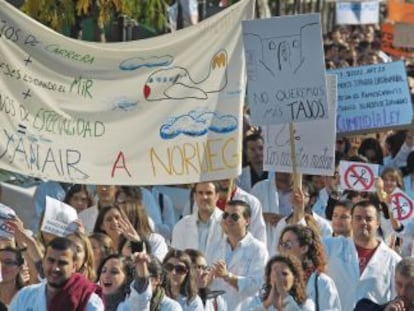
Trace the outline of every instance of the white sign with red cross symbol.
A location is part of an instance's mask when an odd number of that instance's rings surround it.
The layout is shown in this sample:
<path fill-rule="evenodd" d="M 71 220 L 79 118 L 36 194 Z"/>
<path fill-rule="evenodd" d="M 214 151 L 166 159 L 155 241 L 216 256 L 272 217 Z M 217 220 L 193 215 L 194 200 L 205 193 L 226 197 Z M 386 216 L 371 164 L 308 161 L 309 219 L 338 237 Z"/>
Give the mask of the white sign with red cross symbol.
<path fill-rule="evenodd" d="M 379 166 L 375 164 L 371 164 L 360 162 L 344 161 L 340 161 L 339 169 L 341 185 L 342 189 L 366 192 L 372 192 L 376 191 L 375 185 L 375 181 L 378 175 Z"/>
<path fill-rule="evenodd" d="M 411 221 L 413 217 L 414 207 L 414 203 L 410 196 L 401 190 L 402 189 L 396 188 L 391 195 L 391 210 L 395 218 L 404 223 L 404 222 Z"/>

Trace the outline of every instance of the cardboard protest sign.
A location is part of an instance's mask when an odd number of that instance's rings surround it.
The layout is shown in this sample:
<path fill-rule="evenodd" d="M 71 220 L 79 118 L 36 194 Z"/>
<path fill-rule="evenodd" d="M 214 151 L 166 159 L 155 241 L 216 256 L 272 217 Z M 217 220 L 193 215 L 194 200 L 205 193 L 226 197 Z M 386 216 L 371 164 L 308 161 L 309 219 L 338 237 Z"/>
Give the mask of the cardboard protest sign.
<path fill-rule="evenodd" d="M 394 26 L 393 46 L 398 47 L 405 47 L 414 48 L 414 24 L 398 23 L 397 22 Z"/>
<path fill-rule="evenodd" d="M 414 48 L 400 47 L 396 47 L 394 44 L 395 30 L 393 25 L 389 23 L 383 23 L 381 26 L 381 50 L 390 55 L 396 56 L 399 57 L 413 57 L 414 55 Z"/>
<path fill-rule="evenodd" d="M 41 227 L 41 231 L 53 234 L 57 236 L 63 237 L 73 232 L 77 229 L 77 225 L 72 223 L 79 218 L 76 211 L 73 207 L 51 197 L 47 196 L 46 199 L 46 204 L 44 216 L 43 221 Z"/>
<path fill-rule="evenodd" d="M 412 199 L 404 192 L 398 188 L 393 191 L 391 195 L 391 210 L 395 218 L 399 220 L 400 222 L 405 223 L 413 221 L 414 215 L 414 203 Z"/>
<path fill-rule="evenodd" d="M 259 19 L 251 21 L 243 21 L 243 33 L 248 81 L 248 96 L 252 122 L 257 125 L 267 125 L 315 120 L 328 118 L 326 91 L 325 69 L 321 27 L 319 14 L 299 15 L 278 17 L 267 19 Z"/>
<path fill-rule="evenodd" d="M 413 113 L 410 90 L 408 86 L 406 70 L 403 61 L 358 67 L 352 67 L 327 71 L 330 73 L 338 75 L 338 96 L 337 133 L 348 134 L 362 131 L 367 132 L 399 126 L 407 125 L 411 124 Z"/>
<path fill-rule="evenodd" d="M 254 6 L 253 0 L 242 0 L 220 13 L 194 26 L 169 34 L 145 40 L 115 43 L 98 43 L 74 40 L 52 31 L 16 9 L 5 1 L 0 1 L 0 103 L 0 168 L 36 177 L 72 183 L 134 185 L 178 184 L 235 177 L 241 172 L 241 143 L 242 109 L 245 93 L 245 83 L 241 20 L 252 18 Z"/>
<path fill-rule="evenodd" d="M 414 23 L 414 3 L 409 3 L 408 1 L 400 0 L 388 0 L 387 5 L 388 19 L 392 21 L 397 22 Z"/>
<path fill-rule="evenodd" d="M 371 24 L 377 24 L 379 21 L 379 4 L 378 0 L 371 1 L 364 1 L 356 2 L 358 1 L 348 2 L 336 2 L 336 23 L 342 25 L 348 25 Z"/>
<path fill-rule="evenodd" d="M 340 185 L 342 189 L 347 190 L 351 190 L 365 192 L 376 192 L 375 182 L 378 175 L 379 169 L 379 165 L 375 164 L 365 163 L 361 162 L 345 161 L 340 161 L 339 167 L 340 181 Z"/>
<path fill-rule="evenodd" d="M 14 234 L 12 230 L 7 224 L 7 220 L 12 219 L 16 217 L 16 214 L 14 210 L 7 206 L 1 203 L 0 204 L 0 236 L 1 238 L 10 239 L 12 238 Z"/>
<path fill-rule="evenodd" d="M 336 88 L 336 75 L 327 75 L 327 88 L 329 115 L 328 120 L 320 120 L 295 124 L 295 141 L 297 157 L 297 171 L 304 174 L 308 174 L 332 176 L 335 168 L 334 150 L 336 135 Z M 289 127 L 286 123 L 282 125 L 273 125 L 263 127 L 264 135 L 264 170 L 268 171 L 287 172 L 292 172 L 290 141 Z"/>

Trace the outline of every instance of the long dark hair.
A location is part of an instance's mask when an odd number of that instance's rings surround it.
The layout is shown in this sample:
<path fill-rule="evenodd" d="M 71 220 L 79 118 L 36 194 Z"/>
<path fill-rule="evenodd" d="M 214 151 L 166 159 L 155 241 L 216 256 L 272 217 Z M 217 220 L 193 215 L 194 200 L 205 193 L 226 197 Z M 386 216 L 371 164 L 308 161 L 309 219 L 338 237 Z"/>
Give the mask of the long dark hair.
<path fill-rule="evenodd" d="M 304 277 L 304 273 L 300 261 L 295 257 L 291 255 L 278 255 L 269 259 L 266 265 L 265 270 L 265 283 L 262 288 L 262 292 L 261 297 L 262 301 L 266 300 L 270 294 L 271 286 L 271 282 L 270 277 L 272 269 L 273 264 L 280 262 L 285 264 L 288 266 L 294 277 L 294 282 L 292 287 L 289 291 L 289 293 L 300 306 L 306 301 L 306 285 Z"/>
<path fill-rule="evenodd" d="M 98 283 L 100 281 L 100 277 L 102 273 L 103 268 L 106 263 L 107 262 L 112 259 L 116 259 L 120 261 L 122 269 L 126 277 L 125 280 L 124 284 L 120 287 L 119 292 L 125 297 L 130 294 L 130 285 L 133 280 L 134 276 L 133 278 L 134 270 L 132 264 L 122 256 L 118 254 L 112 254 L 103 259 L 98 269 L 98 275 L 97 279 Z"/>
<path fill-rule="evenodd" d="M 170 258 L 175 258 L 184 263 L 188 271 L 184 280 L 180 288 L 180 294 L 187 297 L 189 303 L 196 297 L 198 292 L 195 280 L 195 272 L 191 260 L 190 256 L 182 250 L 175 249 L 171 249 L 166 255 L 163 261 L 163 264 L 166 264 Z M 166 292 L 169 297 L 173 297 L 172 294 L 168 274 L 165 279 L 165 288 Z"/>

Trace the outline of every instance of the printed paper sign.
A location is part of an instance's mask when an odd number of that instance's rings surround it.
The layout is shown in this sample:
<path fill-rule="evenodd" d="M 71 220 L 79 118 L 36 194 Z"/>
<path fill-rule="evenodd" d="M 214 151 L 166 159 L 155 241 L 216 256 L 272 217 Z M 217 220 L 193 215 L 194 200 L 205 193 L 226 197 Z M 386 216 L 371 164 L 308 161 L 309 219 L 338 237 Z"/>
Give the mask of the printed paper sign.
<path fill-rule="evenodd" d="M 395 22 L 414 23 L 414 3 L 409 3 L 409 1 L 399 0 L 389 0 L 387 1 L 388 5 L 387 7 L 388 9 L 388 19 Z"/>
<path fill-rule="evenodd" d="M 335 129 L 336 117 L 336 75 L 327 75 L 327 84 L 329 111 L 329 119 L 298 123 L 295 124 L 295 142 L 297 162 L 297 171 L 304 174 L 323 175 L 332 176 L 335 169 L 334 150 L 336 135 Z M 283 125 L 264 126 L 264 170 L 268 171 L 287 172 L 292 172 L 289 125 L 283 123 Z"/>
<path fill-rule="evenodd" d="M 395 218 L 404 223 L 407 223 L 408 221 L 412 221 L 413 217 L 414 205 L 414 203 L 410 197 L 404 192 L 401 189 L 397 188 L 391 195 L 391 209 L 393 214 Z"/>
<path fill-rule="evenodd" d="M 396 47 L 406 47 L 413 48 L 414 46 L 414 24 L 397 23 L 394 25 L 394 29 L 393 44 Z"/>
<path fill-rule="evenodd" d="M 253 17 L 254 0 L 243 0 L 216 15 L 184 30 L 150 39 L 116 43 L 98 43 L 75 40 L 63 36 L 50 30 L 16 9 L 5 1 L 0 1 L 0 168 L 36 177 L 72 183 L 134 185 L 178 184 L 235 177 L 241 172 L 241 145 L 242 109 L 245 93 L 245 83 L 241 20 Z"/>
<path fill-rule="evenodd" d="M 394 25 L 393 25 L 389 23 L 383 23 L 381 26 L 381 50 L 390 55 L 392 55 L 398 57 L 413 57 L 414 55 L 414 48 L 400 47 L 398 47 L 394 46 L 394 42 L 395 32 Z"/>
<path fill-rule="evenodd" d="M 0 204 L 0 236 L 1 238 L 10 239 L 14 236 L 14 234 L 11 228 L 7 224 L 7 220 L 12 219 L 16 217 L 16 214 L 14 210 L 7 206 L 1 203 Z"/>
<path fill-rule="evenodd" d="M 379 165 L 375 164 L 371 164 L 360 162 L 344 161 L 340 161 L 339 169 L 340 177 L 340 185 L 342 189 L 358 191 L 367 192 L 372 192 L 376 191 L 375 183 L 377 176 L 378 178 Z"/>
<path fill-rule="evenodd" d="M 347 25 L 370 24 L 377 24 L 379 21 L 379 2 L 374 0 L 375 1 L 351 2 L 336 2 L 336 18 L 337 24 Z"/>
<path fill-rule="evenodd" d="M 332 74 L 337 74 L 338 78 L 338 103 L 337 126 L 337 133 L 349 134 L 362 131 L 367 132 L 399 126 L 411 124 L 413 114 L 410 91 L 408 86 L 406 70 L 403 61 L 358 67 L 352 67 L 327 71 Z"/>
<path fill-rule="evenodd" d="M 46 196 L 46 205 L 45 212 L 41 228 L 41 232 L 42 231 L 53 234 L 57 236 L 63 237 L 75 231 L 77 227 L 73 222 L 79 218 L 76 211 L 73 207 L 53 198 Z"/>
<path fill-rule="evenodd" d="M 320 14 L 286 16 L 242 22 L 248 81 L 248 96 L 252 122 L 258 125 L 271 125 L 292 122 L 312 121 L 318 119 L 328 119 L 326 91 L 325 68 L 320 19 Z"/>

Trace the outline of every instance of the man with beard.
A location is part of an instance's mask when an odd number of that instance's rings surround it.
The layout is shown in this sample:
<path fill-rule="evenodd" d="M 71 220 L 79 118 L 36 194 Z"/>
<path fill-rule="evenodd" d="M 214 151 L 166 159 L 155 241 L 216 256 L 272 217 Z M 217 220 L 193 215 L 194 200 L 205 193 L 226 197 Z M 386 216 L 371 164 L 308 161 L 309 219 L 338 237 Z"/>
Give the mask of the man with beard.
<path fill-rule="evenodd" d="M 75 263 L 77 258 L 76 244 L 67 238 L 55 238 L 47 245 L 45 255 L 43 259 L 43 265 L 46 281 L 41 283 L 25 287 L 18 292 L 12 301 L 10 307 L 10 311 L 53 311 L 57 310 L 62 311 L 81 311 L 104 310 L 104 306 L 103 302 L 99 296 L 100 292 L 100 288 L 94 283 L 89 281 L 81 274 L 75 273 L 76 267 Z"/>
<path fill-rule="evenodd" d="M 391 249 L 381 240 L 377 239 L 377 233 L 380 221 L 380 214 L 379 207 L 369 201 L 360 201 L 354 205 L 351 211 L 352 220 L 351 221 L 353 237 L 330 237 L 324 239 L 325 244 L 328 257 L 328 270 L 327 274 L 335 281 L 341 300 L 342 310 L 354 310 L 355 304 L 360 300 L 364 298 L 368 298 L 377 304 L 383 304 L 389 301 L 396 296 L 396 290 L 394 284 L 394 280 L 395 268 L 401 257 Z"/>

